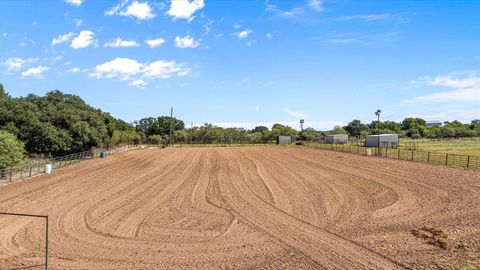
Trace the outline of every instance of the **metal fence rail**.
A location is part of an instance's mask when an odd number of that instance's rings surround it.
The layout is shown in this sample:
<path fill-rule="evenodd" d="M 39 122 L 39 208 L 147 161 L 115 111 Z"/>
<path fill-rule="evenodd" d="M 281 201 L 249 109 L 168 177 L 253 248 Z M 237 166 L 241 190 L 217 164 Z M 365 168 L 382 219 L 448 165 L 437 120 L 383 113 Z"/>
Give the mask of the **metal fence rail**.
<path fill-rule="evenodd" d="M 420 162 L 432 164 L 445 165 L 453 167 L 457 167 L 480 170 L 480 157 L 476 156 L 461 155 L 444 153 L 431 152 L 416 150 L 409 150 L 398 148 L 385 148 L 367 147 L 358 145 L 336 144 L 312 143 L 306 143 L 308 147 L 351 153 L 363 155 L 377 155 L 388 158 L 403 160 Z"/>
<path fill-rule="evenodd" d="M 46 164 L 52 164 L 52 168 L 55 169 L 61 168 L 81 161 L 81 160 L 93 158 L 99 156 L 101 151 L 105 151 L 109 154 L 113 154 L 135 147 L 134 145 L 123 145 L 115 147 L 103 149 L 92 149 L 88 151 L 81 152 L 55 158 L 46 159 L 42 161 L 30 164 L 8 168 L 0 170 L 0 185 L 10 183 L 21 180 L 40 174 L 45 173 Z"/>

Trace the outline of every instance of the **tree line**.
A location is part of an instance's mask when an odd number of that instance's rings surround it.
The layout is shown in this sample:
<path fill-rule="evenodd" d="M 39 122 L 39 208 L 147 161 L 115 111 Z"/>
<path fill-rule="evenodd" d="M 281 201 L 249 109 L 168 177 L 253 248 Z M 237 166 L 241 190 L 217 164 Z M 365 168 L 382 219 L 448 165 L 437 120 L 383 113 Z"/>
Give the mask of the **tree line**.
<path fill-rule="evenodd" d="M 402 122 L 388 121 L 374 121 L 368 124 L 364 124 L 359 120 L 353 120 L 345 126 L 337 126 L 333 130 L 321 131 L 310 128 L 305 129 L 301 132 L 287 125 L 275 124 L 271 127 L 259 126 L 252 129 L 236 128 L 225 128 L 206 123 L 204 125 L 187 128 L 182 120 L 168 116 L 150 117 L 141 119 L 132 123 L 128 123 L 89 105 L 78 96 L 63 93 L 57 90 L 49 92 L 43 96 L 31 95 L 15 98 L 11 97 L 0 83 L 0 169 L 19 164 L 23 161 L 25 156 L 31 154 L 41 154 L 57 156 L 89 150 L 93 147 L 109 147 L 126 143 L 138 143 L 142 142 L 155 144 L 186 143 L 209 144 L 214 143 L 225 144 L 248 143 L 273 143 L 280 134 L 290 136 L 295 140 L 314 141 L 323 140 L 327 134 L 348 134 L 354 138 L 362 139 L 371 134 L 386 133 L 395 133 L 403 137 L 414 138 L 480 137 L 480 120 L 473 120 L 468 125 L 458 121 L 446 122 L 441 126 L 428 127 L 425 120 L 418 118 L 405 118 Z"/>

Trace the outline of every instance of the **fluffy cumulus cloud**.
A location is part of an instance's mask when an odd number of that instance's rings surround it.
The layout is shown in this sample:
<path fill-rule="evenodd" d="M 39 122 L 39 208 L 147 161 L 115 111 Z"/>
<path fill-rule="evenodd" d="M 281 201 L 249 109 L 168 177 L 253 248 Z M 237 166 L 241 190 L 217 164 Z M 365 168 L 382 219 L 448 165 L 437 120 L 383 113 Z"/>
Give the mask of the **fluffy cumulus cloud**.
<path fill-rule="evenodd" d="M 2 65 L 6 67 L 8 72 L 17 71 L 18 71 L 28 64 L 33 63 L 39 60 L 38 58 L 32 58 L 24 59 L 16 57 L 10 57 L 3 62 Z"/>
<path fill-rule="evenodd" d="M 36 66 L 38 67 L 33 67 L 21 73 L 21 76 L 24 77 L 28 77 L 43 78 L 42 74 L 50 69 L 48 67 L 40 66 Z"/>
<path fill-rule="evenodd" d="M 179 64 L 174 61 L 159 60 L 152 62 L 141 63 L 133 59 L 127 58 L 117 58 L 113 60 L 96 66 L 94 70 L 90 75 L 91 77 L 98 78 L 107 78 L 125 81 L 129 81 L 131 85 L 141 88 L 145 87 L 148 83 L 144 80 L 153 79 L 167 79 L 174 76 L 186 76 L 191 70 L 183 64 Z"/>
<path fill-rule="evenodd" d="M 177 36 L 175 39 L 175 46 L 179 48 L 195 48 L 199 46 L 200 44 L 200 42 L 189 36 L 181 37 Z"/>
<path fill-rule="evenodd" d="M 202 9 L 205 5 L 203 0 L 171 0 L 170 8 L 167 12 L 168 15 L 173 17 L 175 19 L 182 19 L 189 20 L 189 21 L 193 19 L 193 14 L 198 10 Z"/>
<path fill-rule="evenodd" d="M 431 93 L 426 95 L 418 96 L 410 100 L 407 100 L 407 102 L 439 102 L 462 101 L 480 101 L 480 77 L 476 76 L 472 76 L 464 78 L 457 78 L 447 75 L 448 76 L 425 77 L 421 79 L 422 85 L 426 85 L 432 87 L 438 87 L 450 89 L 449 91 L 444 91 Z"/>
<path fill-rule="evenodd" d="M 109 10 L 104 13 L 109 16 L 118 15 L 128 17 L 134 17 L 139 20 L 145 20 L 152 19 L 157 15 L 153 13 L 153 10 L 148 2 L 144 2 L 136 1 L 131 2 L 127 0 L 125 0 L 120 3 L 116 5 Z"/>
<path fill-rule="evenodd" d="M 155 39 L 151 39 L 145 40 L 145 43 L 151 47 L 152 48 L 158 47 L 159 46 L 163 44 L 164 42 L 165 44 L 165 39 L 161 38 L 157 38 Z"/>
<path fill-rule="evenodd" d="M 85 0 L 65 0 L 66 3 L 76 6 L 80 6 L 83 2 Z"/>
<path fill-rule="evenodd" d="M 117 37 L 114 41 L 106 43 L 105 43 L 104 47 L 115 47 L 113 48 L 120 47 L 136 47 L 140 46 L 140 44 L 133 40 L 122 40 L 121 38 Z"/>
<path fill-rule="evenodd" d="M 53 46 L 66 42 L 70 41 L 75 34 L 73 32 L 69 32 L 69 33 L 63 35 L 59 35 L 56 37 L 52 39 L 51 45 Z"/>
<path fill-rule="evenodd" d="M 95 45 L 97 44 L 97 40 L 94 39 L 94 34 L 93 32 L 88 30 L 83 30 L 85 31 L 81 31 L 78 36 L 73 39 L 71 43 L 71 47 L 75 49 L 85 48 L 91 45 Z"/>
<path fill-rule="evenodd" d="M 246 29 L 244 30 L 236 33 L 236 34 L 239 39 L 243 39 L 248 37 L 253 31 L 250 29 Z"/>

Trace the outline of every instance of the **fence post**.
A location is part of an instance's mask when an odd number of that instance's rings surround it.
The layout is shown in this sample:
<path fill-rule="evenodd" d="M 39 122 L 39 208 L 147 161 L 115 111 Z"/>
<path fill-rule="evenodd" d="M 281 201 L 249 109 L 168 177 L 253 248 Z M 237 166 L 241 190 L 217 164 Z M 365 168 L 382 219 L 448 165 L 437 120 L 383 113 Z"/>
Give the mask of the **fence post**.
<path fill-rule="evenodd" d="M 400 160 L 400 148 L 396 149 L 398 150 L 397 159 Z"/>
<path fill-rule="evenodd" d="M 427 157 L 427 163 L 430 163 L 430 152 L 428 152 Z"/>
<path fill-rule="evenodd" d="M 30 164 L 29 173 L 29 177 L 33 176 L 32 175 L 32 167 Z"/>
<path fill-rule="evenodd" d="M 470 166 L 470 156 L 467 156 L 467 168 L 471 167 Z"/>
<path fill-rule="evenodd" d="M 446 156 L 445 165 L 448 165 L 448 156 L 449 156 L 447 152 Z"/>
<path fill-rule="evenodd" d="M 414 158 L 414 150 L 411 150 L 411 159 L 413 162 Z"/>

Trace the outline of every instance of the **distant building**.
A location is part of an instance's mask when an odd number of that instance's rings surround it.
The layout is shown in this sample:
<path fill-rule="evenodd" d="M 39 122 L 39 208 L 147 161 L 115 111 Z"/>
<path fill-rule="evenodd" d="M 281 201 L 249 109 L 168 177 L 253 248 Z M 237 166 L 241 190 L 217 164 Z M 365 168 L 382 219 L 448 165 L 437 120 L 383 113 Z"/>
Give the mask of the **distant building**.
<path fill-rule="evenodd" d="M 277 144 L 291 144 L 292 142 L 292 137 L 290 136 L 286 136 L 281 135 L 277 136 Z"/>
<path fill-rule="evenodd" d="M 438 121 L 428 121 L 430 122 L 426 122 L 426 126 L 430 128 L 436 126 L 440 127 L 442 126 L 442 122 Z"/>
<path fill-rule="evenodd" d="M 346 134 L 333 134 L 331 135 L 327 135 L 326 138 L 326 143 L 329 144 L 347 144 L 348 142 L 348 135 Z"/>
<path fill-rule="evenodd" d="M 365 143 L 366 147 L 378 147 L 378 143 L 380 142 L 380 147 L 394 148 L 398 147 L 399 143 L 399 138 L 398 134 L 381 134 L 379 135 L 371 135 L 367 136 L 366 141 Z M 378 138 L 380 135 L 380 139 Z"/>

